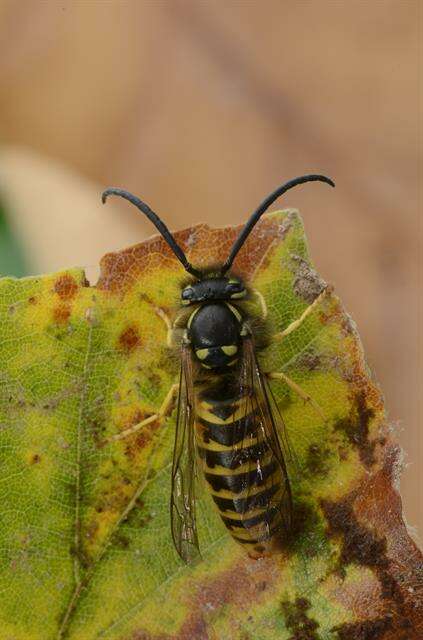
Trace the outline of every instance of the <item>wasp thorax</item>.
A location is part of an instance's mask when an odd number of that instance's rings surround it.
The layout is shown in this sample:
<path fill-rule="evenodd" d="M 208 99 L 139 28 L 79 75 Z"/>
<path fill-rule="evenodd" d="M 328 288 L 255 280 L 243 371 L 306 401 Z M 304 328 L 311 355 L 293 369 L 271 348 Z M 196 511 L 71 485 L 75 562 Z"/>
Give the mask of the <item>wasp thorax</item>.
<path fill-rule="evenodd" d="M 203 367 L 213 369 L 232 366 L 237 362 L 241 343 L 242 318 L 238 310 L 228 303 L 207 303 L 197 308 L 190 317 L 187 326 L 188 338 L 194 353 L 196 357 Z"/>
<path fill-rule="evenodd" d="M 233 278 L 217 277 L 215 278 L 209 278 L 201 280 L 186 287 L 182 290 L 181 296 L 182 304 L 187 305 L 194 303 L 216 300 L 221 300 L 240 299 L 246 296 L 246 290 L 243 284 L 240 280 Z"/>

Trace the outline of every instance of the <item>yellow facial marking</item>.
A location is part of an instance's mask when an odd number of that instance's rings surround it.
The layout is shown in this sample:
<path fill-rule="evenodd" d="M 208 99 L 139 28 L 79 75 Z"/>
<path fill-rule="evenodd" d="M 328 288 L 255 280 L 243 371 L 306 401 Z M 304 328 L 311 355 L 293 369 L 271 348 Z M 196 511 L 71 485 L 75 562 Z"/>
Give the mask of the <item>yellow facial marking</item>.
<path fill-rule="evenodd" d="M 204 349 L 199 349 L 195 352 L 197 357 L 201 360 L 202 360 L 206 359 L 209 353 L 209 349 L 207 348 L 202 348 Z"/>
<path fill-rule="evenodd" d="M 221 347 L 223 353 L 229 356 L 233 356 L 238 350 L 238 347 L 235 345 L 226 345 Z"/>
<path fill-rule="evenodd" d="M 241 291 L 236 293 L 231 294 L 231 299 L 239 299 L 245 297 L 247 293 L 245 289 Z"/>

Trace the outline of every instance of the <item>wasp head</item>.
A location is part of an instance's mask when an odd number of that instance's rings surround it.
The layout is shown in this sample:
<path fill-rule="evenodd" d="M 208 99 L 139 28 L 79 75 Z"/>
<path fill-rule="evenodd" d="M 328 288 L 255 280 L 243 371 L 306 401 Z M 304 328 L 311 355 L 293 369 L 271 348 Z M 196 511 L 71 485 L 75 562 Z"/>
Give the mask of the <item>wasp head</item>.
<path fill-rule="evenodd" d="M 207 277 L 184 288 L 181 293 L 181 300 L 182 304 L 187 306 L 191 304 L 212 301 L 217 301 L 234 300 L 243 298 L 247 295 L 247 291 L 242 283 L 239 279 L 231 277 Z"/>

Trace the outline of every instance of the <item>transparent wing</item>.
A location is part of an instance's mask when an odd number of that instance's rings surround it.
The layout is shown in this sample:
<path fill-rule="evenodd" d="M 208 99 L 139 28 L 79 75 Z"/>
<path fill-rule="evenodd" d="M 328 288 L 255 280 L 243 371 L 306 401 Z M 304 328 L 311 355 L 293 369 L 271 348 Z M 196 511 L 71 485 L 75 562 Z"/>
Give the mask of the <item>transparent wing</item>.
<path fill-rule="evenodd" d="M 291 492 L 286 461 L 291 457 L 287 439 L 285 425 L 257 360 L 252 339 L 248 336 L 243 343 L 243 357 L 240 374 L 240 391 L 247 399 L 245 405 L 245 432 L 243 445 L 253 450 L 248 444 L 248 439 L 251 439 L 251 426 L 248 426 L 248 417 L 254 416 L 254 440 L 257 454 L 250 457 L 250 467 L 252 471 L 248 476 L 245 492 L 248 503 L 256 506 L 259 511 L 256 518 L 258 524 L 254 525 L 254 519 L 247 515 L 243 526 L 254 526 L 256 540 L 264 540 L 281 528 L 286 532 L 290 531 L 292 520 L 292 503 Z M 257 485 L 265 486 L 266 491 L 258 491 Z M 257 500 L 253 501 L 256 494 Z"/>
<path fill-rule="evenodd" d="M 195 503 L 195 485 L 196 461 L 194 435 L 194 420 L 193 383 L 191 353 L 188 347 L 182 346 L 180 380 L 174 450 L 173 456 L 171 500 L 171 523 L 172 535 L 175 547 L 178 553 L 185 562 L 190 563 L 199 557 L 199 550 L 196 524 Z"/>

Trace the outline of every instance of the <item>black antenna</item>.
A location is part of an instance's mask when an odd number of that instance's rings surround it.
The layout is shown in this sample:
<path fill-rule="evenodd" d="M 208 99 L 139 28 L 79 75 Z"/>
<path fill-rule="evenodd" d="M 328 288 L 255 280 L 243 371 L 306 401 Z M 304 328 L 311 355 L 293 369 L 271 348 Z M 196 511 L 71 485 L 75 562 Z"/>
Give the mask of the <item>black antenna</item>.
<path fill-rule="evenodd" d="M 108 187 L 102 194 L 102 201 L 104 205 L 109 195 L 115 195 L 124 198 L 133 204 L 142 212 L 146 215 L 148 219 L 152 222 L 184 267 L 185 270 L 197 278 L 201 278 L 202 274 L 189 263 L 182 249 L 178 244 L 167 227 L 155 212 L 153 212 L 149 206 L 131 193 L 123 189 L 112 187 Z"/>
<path fill-rule="evenodd" d="M 251 216 L 240 233 L 234 244 L 228 257 L 222 267 L 221 274 L 224 275 L 230 268 L 237 254 L 243 245 L 251 231 L 262 215 L 275 200 L 290 189 L 296 186 L 307 182 L 316 181 L 324 182 L 335 188 L 334 182 L 326 176 L 312 174 L 295 178 L 280 186 L 265 199 Z"/>

